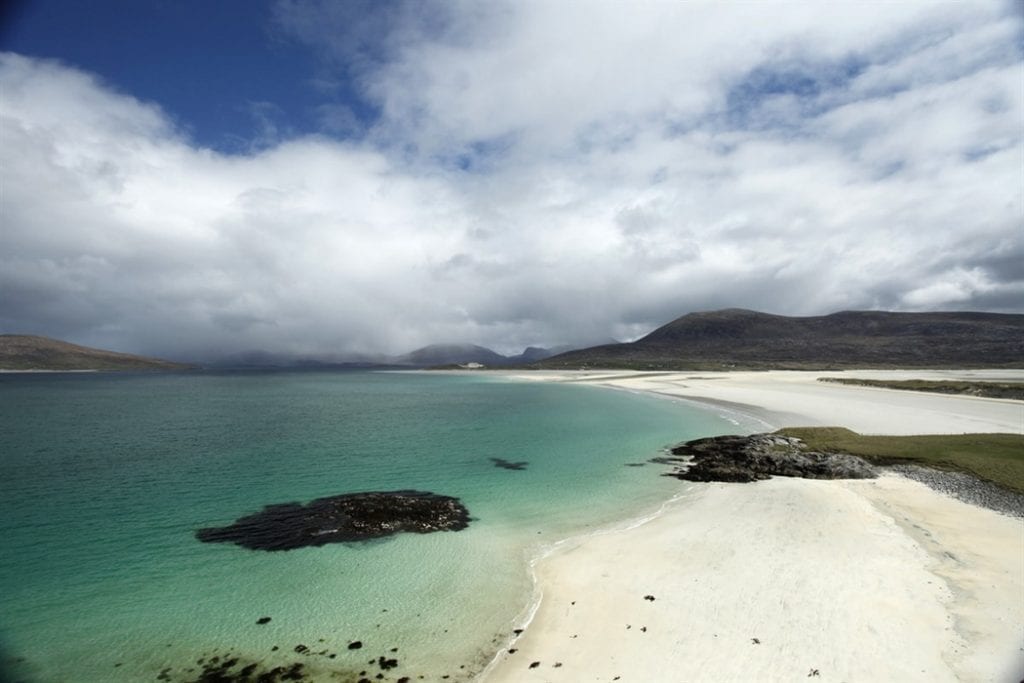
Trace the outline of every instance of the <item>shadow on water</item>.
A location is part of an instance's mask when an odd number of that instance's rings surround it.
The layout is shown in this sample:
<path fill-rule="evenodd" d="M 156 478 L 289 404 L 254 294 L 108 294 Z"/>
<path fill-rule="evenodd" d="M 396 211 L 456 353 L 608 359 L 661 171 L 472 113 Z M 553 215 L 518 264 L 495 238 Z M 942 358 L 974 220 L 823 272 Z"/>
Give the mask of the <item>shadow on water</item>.
<path fill-rule="evenodd" d="M 32 675 L 31 667 L 27 661 L 22 657 L 13 655 L 4 642 L 0 639 L 0 683 L 35 683 L 38 679 Z"/>

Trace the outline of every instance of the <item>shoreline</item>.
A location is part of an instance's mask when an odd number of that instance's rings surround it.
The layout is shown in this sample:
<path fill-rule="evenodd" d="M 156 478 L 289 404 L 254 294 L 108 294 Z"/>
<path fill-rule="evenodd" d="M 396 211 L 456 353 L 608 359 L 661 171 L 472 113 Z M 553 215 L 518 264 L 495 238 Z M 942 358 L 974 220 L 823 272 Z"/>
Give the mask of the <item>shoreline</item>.
<path fill-rule="evenodd" d="M 477 679 L 486 683 L 593 680 L 659 680 L 666 675 L 679 680 L 773 680 L 812 676 L 827 680 L 901 679 L 1018 681 L 1024 671 L 1024 649 L 1018 637 L 1024 624 L 1024 562 L 1024 522 L 956 499 L 903 476 L 885 472 L 878 480 L 804 480 L 779 477 L 753 484 L 693 484 L 644 519 L 626 521 L 626 525 L 560 541 L 530 561 L 536 596 L 518 637 L 499 651 Z M 705 373 L 590 372 L 500 373 L 514 380 L 582 382 L 662 396 L 735 412 L 769 427 L 824 425 L 839 409 L 847 412 L 863 433 L 958 433 L 964 425 L 992 425 L 1012 433 L 1024 432 L 1024 406 L 1020 402 L 868 388 L 873 395 L 832 390 L 845 385 L 816 382 L 817 376 L 921 376 L 916 371 Z M 780 405 L 764 400 L 773 393 L 811 411 L 774 410 Z M 989 371 L 927 371 L 925 375 L 968 374 L 974 378 Z M 738 636 L 742 624 L 753 621 L 761 635 Z M 771 582 L 749 568 L 771 564 Z M 1019 381 L 1024 371 L 995 371 Z"/>
<path fill-rule="evenodd" d="M 891 370 L 795 371 L 783 370 L 716 372 L 556 371 L 492 371 L 495 375 L 515 380 L 581 383 L 629 390 L 733 410 L 766 423 L 771 429 L 805 426 L 842 426 L 864 434 L 947 434 L 973 432 L 1003 432 L 1024 434 L 1024 403 L 1016 400 L 921 392 L 823 382 L 817 378 L 836 377 L 880 379 L 959 379 L 1024 381 L 1024 370 Z"/>

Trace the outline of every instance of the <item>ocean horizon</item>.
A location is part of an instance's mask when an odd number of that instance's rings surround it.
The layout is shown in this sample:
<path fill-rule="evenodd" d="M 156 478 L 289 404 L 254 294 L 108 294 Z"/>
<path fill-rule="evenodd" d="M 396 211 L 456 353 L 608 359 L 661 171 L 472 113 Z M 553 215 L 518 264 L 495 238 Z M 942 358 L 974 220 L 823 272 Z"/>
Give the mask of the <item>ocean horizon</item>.
<path fill-rule="evenodd" d="M 647 461 L 678 441 L 744 429 L 735 415 L 677 400 L 583 385 L 512 381 L 488 374 L 345 371 L 9 375 L 0 376 L 0 431 L 4 445 L 0 567 L 2 680 L 25 681 L 194 681 L 213 669 L 229 675 L 301 674 L 301 680 L 469 680 L 478 675 L 528 615 L 535 598 L 529 562 L 561 540 L 649 516 L 686 487 Z M 270 552 L 196 540 L 197 529 L 225 525 L 272 505 L 350 493 L 412 489 L 458 498 L 470 513 L 469 528 Z"/>

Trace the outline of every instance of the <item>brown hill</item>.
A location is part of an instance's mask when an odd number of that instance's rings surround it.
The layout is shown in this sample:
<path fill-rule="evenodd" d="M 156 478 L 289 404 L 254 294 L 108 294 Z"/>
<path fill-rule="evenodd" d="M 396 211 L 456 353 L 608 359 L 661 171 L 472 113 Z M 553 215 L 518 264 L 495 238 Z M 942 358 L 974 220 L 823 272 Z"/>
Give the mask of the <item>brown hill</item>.
<path fill-rule="evenodd" d="M 636 342 L 595 347 L 564 353 L 534 365 L 546 368 L 720 369 L 741 368 L 756 369 L 779 368 L 803 369 L 913 367 L 1024 367 L 1024 315 L 966 312 L 904 313 L 877 311 L 849 311 L 814 317 L 788 317 L 738 309 L 691 313 L 660 327 Z"/>
<path fill-rule="evenodd" d="M 0 334 L 0 370 L 46 370 L 57 371 L 80 370 L 167 370 L 186 369 L 188 365 L 139 356 L 85 347 L 41 336 Z"/>

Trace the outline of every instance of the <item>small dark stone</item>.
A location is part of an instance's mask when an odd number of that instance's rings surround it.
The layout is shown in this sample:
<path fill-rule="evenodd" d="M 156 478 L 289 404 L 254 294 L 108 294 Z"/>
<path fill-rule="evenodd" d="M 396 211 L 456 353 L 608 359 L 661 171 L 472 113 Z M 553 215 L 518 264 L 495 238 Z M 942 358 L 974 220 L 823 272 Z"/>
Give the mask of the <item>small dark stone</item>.
<path fill-rule="evenodd" d="M 354 650 L 361 649 L 363 645 L 362 642 L 357 640 L 349 643 L 347 648 L 350 650 Z"/>
<path fill-rule="evenodd" d="M 558 668 L 562 667 L 562 663 L 560 662 L 556 662 L 553 666 L 553 668 Z"/>
<path fill-rule="evenodd" d="M 266 616 L 259 618 L 256 622 L 256 624 L 261 625 L 267 624 L 271 621 L 271 617 L 267 616 Z"/>
<path fill-rule="evenodd" d="M 517 648 L 509 648 L 508 651 L 509 654 L 513 654 L 518 651 Z"/>
<path fill-rule="evenodd" d="M 528 668 L 531 669 L 537 668 L 541 665 L 539 661 L 535 661 L 530 664 Z"/>
<path fill-rule="evenodd" d="M 282 680 L 290 680 L 299 681 L 303 680 L 304 676 L 302 673 L 303 663 L 294 663 L 281 677 Z"/>
<path fill-rule="evenodd" d="M 303 644 L 299 644 L 294 647 L 294 652 L 301 654 L 308 652 L 308 647 Z"/>
<path fill-rule="evenodd" d="M 651 601 L 651 602 L 655 601 L 655 597 L 652 595 L 645 595 L 644 598 L 644 600 Z"/>
<path fill-rule="evenodd" d="M 279 666 L 260 674 L 257 678 L 257 683 L 276 683 L 281 675 L 285 673 L 284 667 Z"/>
<path fill-rule="evenodd" d="M 518 636 L 522 634 L 523 633 L 523 629 L 514 629 L 513 632 L 514 635 Z"/>

